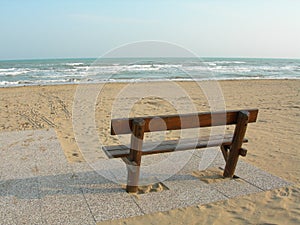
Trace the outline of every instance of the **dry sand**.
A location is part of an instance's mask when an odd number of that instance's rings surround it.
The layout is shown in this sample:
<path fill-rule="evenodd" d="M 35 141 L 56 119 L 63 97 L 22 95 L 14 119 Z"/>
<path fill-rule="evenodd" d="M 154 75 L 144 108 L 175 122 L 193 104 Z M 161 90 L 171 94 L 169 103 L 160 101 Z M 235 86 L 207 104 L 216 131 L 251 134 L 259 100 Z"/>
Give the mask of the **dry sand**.
<path fill-rule="evenodd" d="M 300 139 L 300 80 L 248 80 L 246 81 L 220 81 L 227 109 L 259 108 L 259 117 L 257 123 L 249 125 L 247 136 L 251 141 L 244 146 L 249 150 L 246 161 L 270 173 L 294 183 L 291 187 L 251 195 L 196 207 L 192 207 L 121 220 L 104 222 L 100 224 L 231 224 L 300 224 Z M 79 162 L 84 160 L 75 142 L 72 125 L 72 109 L 76 85 L 59 85 L 57 86 L 44 86 L 5 88 L 0 89 L 1 114 L 0 119 L 0 131 L 6 131 L 54 128 L 67 158 L 71 162 Z M 105 86 L 104 91 L 98 99 L 96 106 L 96 121 L 100 139 L 106 144 L 115 143 L 115 138 L 108 135 L 111 115 L 111 108 L 117 94 L 127 84 L 110 84 Z M 151 115 L 176 113 L 175 109 L 166 101 L 160 98 L 145 97 L 131 109 L 131 115 Z M 178 82 L 180 86 L 186 89 L 197 111 L 209 111 L 209 103 L 196 85 L 190 82 Z M 173 132 L 170 137 L 177 136 Z"/>

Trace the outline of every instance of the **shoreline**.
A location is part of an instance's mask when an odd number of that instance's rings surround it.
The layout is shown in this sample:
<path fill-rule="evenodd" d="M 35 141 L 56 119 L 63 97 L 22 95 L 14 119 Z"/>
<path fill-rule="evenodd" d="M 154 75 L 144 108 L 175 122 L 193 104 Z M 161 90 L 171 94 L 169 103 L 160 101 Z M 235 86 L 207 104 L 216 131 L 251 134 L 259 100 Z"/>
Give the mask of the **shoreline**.
<path fill-rule="evenodd" d="M 181 79 L 175 80 L 177 79 L 161 80 L 148 80 L 140 81 L 132 79 L 132 81 L 103 81 L 91 83 L 77 82 L 79 83 L 69 83 L 39 84 L 24 84 L 8 86 L 0 86 L 0 89 L 13 88 L 35 87 L 42 87 L 57 86 L 72 85 L 70 86 L 88 85 L 109 84 L 117 84 L 138 83 L 143 83 L 170 82 L 180 83 L 185 82 L 205 82 L 212 81 L 216 82 L 237 81 L 260 81 L 258 80 L 265 81 L 280 81 L 287 80 L 296 81 L 300 80 L 300 76 L 299 78 L 247 78 L 239 79 L 241 78 L 231 79 L 233 78 L 225 79 L 217 79 L 219 80 L 214 79 L 188 80 Z"/>

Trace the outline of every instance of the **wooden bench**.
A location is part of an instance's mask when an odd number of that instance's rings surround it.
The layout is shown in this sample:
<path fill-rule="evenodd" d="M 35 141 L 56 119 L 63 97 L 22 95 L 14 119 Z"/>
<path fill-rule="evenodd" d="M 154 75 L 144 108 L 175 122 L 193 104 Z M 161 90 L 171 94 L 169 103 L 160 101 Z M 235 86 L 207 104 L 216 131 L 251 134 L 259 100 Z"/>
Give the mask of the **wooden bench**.
<path fill-rule="evenodd" d="M 124 145 L 104 146 L 103 149 L 110 158 L 122 158 L 127 165 L 128 173 L 127 184 L 126 191 L 133 193 L 138 192 L 138 184 L 140 171 L 141 159 L 142 155 L 145 155 L 187 150 L 199 148 L 203 148 L 215 146 L 219 146 L 223 154 L 226 164 L 223 175 L 225 177 L 233 177 L 237 163 L 239 155 L 246 156 L 247 150 L 242 147 L 242 143 L 249 141 L 244 138 L 248 123 L 256 122 L 258 109 L 251 109 L 247 110 L 234 110 L 234 111 L 198 113 L 179 115 L 173 115 L 153 116 L 129 118 L 112 119 L 111 124 L 111 135 L 116 135 L 131 134 L 131 139 L 130 148 Z M 223 126 L 225 125 L 236 125 L 233 135 L 221 135 L 206 137 L 200 137 L 195 144 L 195 139 L 191 140 L 187 139 L 180 140 L 180 145 L 178 145 L 179 140 L 172 140 L 164 141 L 158 144 L 152 143 L 143 143 L 144 133 L 149 132 L 195 128 L 218 126 Z M 155 149 L 147 148 L 148 145 L 153 146 L 157 146 Z"/>

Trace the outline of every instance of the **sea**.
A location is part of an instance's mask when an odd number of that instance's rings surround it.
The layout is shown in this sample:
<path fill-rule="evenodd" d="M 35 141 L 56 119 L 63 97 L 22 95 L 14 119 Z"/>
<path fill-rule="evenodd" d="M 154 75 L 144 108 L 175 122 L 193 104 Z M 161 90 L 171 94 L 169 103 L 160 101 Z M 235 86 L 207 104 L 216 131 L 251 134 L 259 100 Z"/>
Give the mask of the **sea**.
<path fill-rule="evenodd" d="M 115 82 L 134 82 L 153 81 L 172 80 L 176 81 L 195 80 L 199 81 L 204 80 L 222 80 L 265 79 L 300 79 L 300 59 L 278 59 L 256 58 L 97 58 L 77 58 L 73 59 L 41 59 L 19 60 L 0 60 L 0 87 L 40 85 L 50 85 L 82 83 Z"/>

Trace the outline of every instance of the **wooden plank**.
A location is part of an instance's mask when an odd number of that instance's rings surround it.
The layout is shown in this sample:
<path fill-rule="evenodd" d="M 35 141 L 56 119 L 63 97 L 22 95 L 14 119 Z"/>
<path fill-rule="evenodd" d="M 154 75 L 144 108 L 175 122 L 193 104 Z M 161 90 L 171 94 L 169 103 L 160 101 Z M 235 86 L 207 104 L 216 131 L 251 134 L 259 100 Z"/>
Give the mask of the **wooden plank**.
<path fill-rule="evenodd" d="M 228 158 L 229 151 L 230 147 L 230 145 L 227 145 L 223 144 L 220 146 L 225 162 L 227 162 Z"/>
<path fill-rule="evenodd" d="M 143 119 L 139 118 L 133 120 L 133 132 L 131 136 L 131 145 L 128 160 L 134 163 L 127 164 L 128 174 L 126 191 L 130 193 L 136 193 L 138 190 L 138 184 L 140 172 L 140 167 L 142 154 L 142 150 L 144 134 L 145 122 Z"/>
<path fill-rule="evenodd" d="M 226 177 L 233 177 L 234 173 L 237 163 L 244 137 L 246 132 L 247 126 L 249 119 L 249 113 L 246 111 L 241 111 L 238 116 L 238 120 L 234 133 L 231 147 L 229 153 L 229 154 L 224 171 L 223 176 Z"/>
<path fill-rule="evenodd" d="M 239 151 L 239 155 L 243 156 L 244 158 L 247 154 L 247 149 L 243 148 L 242 147 Z"/>
<path fill-rule="evenodd" d="M 192 128 L 205 127 L 227 125 L 236 124 L 238 115 L 241 110 L 234 110 L 230 111 L 216 112 L 197 113 L 178 115 L 170 115 L 152 116 L 144 117 L 128 118 L 112 119 L 111 124 L 111 134 L 114 135 L 124 134 L 128 134 L 132 133 L 132 123 L 134 119 L 143 119 L 145 122 L 145 132 L 172 130 L 185 129 Z M 258 109 L 250 109 L 242 111 L 249 111 L 249 123 L 256 122 L 258 111 Z M 159 117 L 161 119 L 155 119 Z"/>
<path fill-rule="evenodd" d="M 226 146 L 231 145 L 233 136 L 232 134 L 230 135 L 220 136 L 216 135 L 211 137 L 204 137 L 197 140 L 193 139 L 185 139 L 180 142 L 180 145 L 178 145 L 178 140 L 169 140 L 161 142 L 144 142 L 143 147 L 142 155 L 146 155 L 162 153 L 176 151 L 180 151 L 201 148 L 217 146 L 226 145 Z M 116 145 L 114 146 L 104 146 L 103 149 L 107 154 L 111 158 L 128 157 L 130 150 L 131 149 L 124 145 Z M 248 142 L 248 140 L 244 138 L 243 142 Z M 153 146 L 156 146 L 155 149 L 150 148 Z"/>

